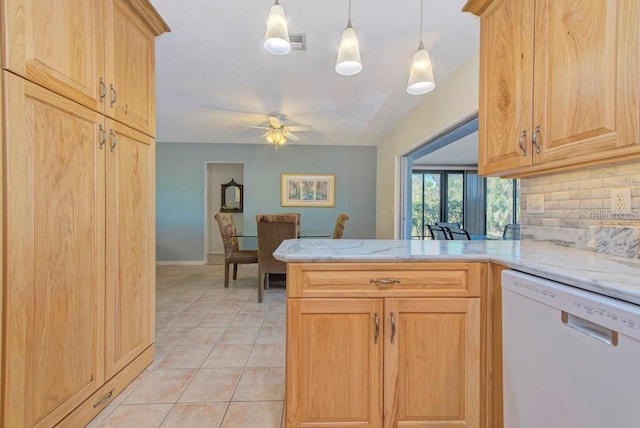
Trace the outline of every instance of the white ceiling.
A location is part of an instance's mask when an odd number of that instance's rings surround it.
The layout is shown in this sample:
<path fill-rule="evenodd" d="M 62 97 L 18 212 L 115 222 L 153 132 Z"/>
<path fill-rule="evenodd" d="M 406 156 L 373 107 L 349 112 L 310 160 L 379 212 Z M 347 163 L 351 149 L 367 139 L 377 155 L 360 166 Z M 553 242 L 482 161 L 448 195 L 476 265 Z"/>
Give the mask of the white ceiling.
<path fill-rule="evenodd" d="M 478 162 L 478 132 L 476 131 L 437 150 L 413 161 L 413 166 L 435 167 L 440 166 L 476 167 Z"/>
<path fill-rule="evenodd" d="M 302 141 L 293 144 L 343 145 L 375 145 L 398 126 L 402 119 L 430 95 L 410 96 L 405 91 L 410 64 L 420 39 L 420 0 L 352 0 L 352 23 L 358 34 L 364 71 L 354 77 L 343 77 L 334 72 L 338 42 L 347 21 L 348 0 L 280 0 L 288 19 L 289 33 L 306 33 L 307 51 L 292 51 L 286 56 L 273 56 L 263 49 L 263 37 L 272 0 L 232 0 L 223 2 L 212 0 L 150 0 L 173 31 L 158 37 L 156 46 L 157 94 L 157 141 L 166 142 L 259 143 L 262 130 L 247 128 L 242 125 L 265 125 L 269 114 L 285 115 L 284 124 L 309 124 L 313 131 L 298 134 Z M 439 85 L 478 50 L 479 21 L 475 16 L 460 11 L 466 0 L 424 0 L 424 44 L 431 54 L 436 81 Z"/>

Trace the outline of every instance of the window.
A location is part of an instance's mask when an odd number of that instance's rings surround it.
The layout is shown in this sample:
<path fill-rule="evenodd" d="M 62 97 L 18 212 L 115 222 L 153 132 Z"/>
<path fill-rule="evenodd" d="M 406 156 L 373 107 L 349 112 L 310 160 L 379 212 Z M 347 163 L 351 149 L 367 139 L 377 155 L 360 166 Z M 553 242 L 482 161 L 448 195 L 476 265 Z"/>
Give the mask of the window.
<path fill-rule="evenodd" d="M 503 233 L 504 227 L 508 224 L 519 222 L 519 202 L 520 198 L 519 185 L 519 180 L 505 179 L 494 177 L 486 177 L 486 218 L 485 223 L 486 231 L 486 235 L 490 237 L 501 238 Z"/>
<path fill-rule="evenodd" d="M 412 178 L 412 218 L 411 239 L 424 239 L 429 236 L 427 226 L 440 222 L 456 222 L 463 225 L 464 221 L 464 172 L 460 171 L 413 171 Z"/>

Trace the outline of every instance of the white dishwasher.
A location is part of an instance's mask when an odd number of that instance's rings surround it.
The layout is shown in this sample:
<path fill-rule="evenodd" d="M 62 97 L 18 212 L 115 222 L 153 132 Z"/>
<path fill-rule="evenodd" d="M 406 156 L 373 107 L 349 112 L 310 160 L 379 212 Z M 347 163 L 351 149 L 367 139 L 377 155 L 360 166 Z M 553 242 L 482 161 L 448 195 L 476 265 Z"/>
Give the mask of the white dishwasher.
<path fill-rule="evenodd" d="M 640 306 L 607 297 L 570 286 L 514 271 L 502 271 L 504 428 L 640 428 Z"/>

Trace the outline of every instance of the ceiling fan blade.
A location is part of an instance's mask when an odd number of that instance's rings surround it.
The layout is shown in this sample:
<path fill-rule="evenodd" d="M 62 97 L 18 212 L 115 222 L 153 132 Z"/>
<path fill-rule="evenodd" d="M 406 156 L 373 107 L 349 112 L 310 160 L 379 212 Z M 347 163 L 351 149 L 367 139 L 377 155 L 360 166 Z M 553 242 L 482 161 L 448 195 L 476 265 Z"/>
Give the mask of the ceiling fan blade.
<path fill-rule="evenodd" d="M 246 125 L 242 125 L 240 126 L 250 128 L 257 129 L 261 129 L 265 130 L 270 128 L 262 126 Z"/>
<path fill-rule="evenodd" d="M 313 130 L 311 126 L 309 125 L 292 125 L 286 127 L 291 131 L 301 132 L 305 132 L 312 131 Z"/>
<path fill-rule="evenodd" d="M 269 122 L 272 128 L 279 128 L 282 126 L 280 120 L 276 117 L 272 116 L 269 116 Z"/>
<path fill-rule="evenodd" d="M 300 141 L 300 138 L 290 132 L 286 134 L 286 138 L 287 138 L 293 141 Z"/>

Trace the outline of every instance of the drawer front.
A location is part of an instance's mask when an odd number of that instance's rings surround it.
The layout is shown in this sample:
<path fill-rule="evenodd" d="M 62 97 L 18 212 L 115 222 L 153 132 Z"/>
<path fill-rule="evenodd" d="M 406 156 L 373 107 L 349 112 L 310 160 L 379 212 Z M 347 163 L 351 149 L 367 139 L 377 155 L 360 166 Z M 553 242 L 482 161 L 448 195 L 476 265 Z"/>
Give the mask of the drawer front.
<path fill-rule="evenodd" d="M 288 264 L 287 279 L 287 294 L 289 298 L 304 297 L 388 297 L 398 296 L 411 297 L 478 297 L 486 272 L 486 263 L 315 263 Z"/>

